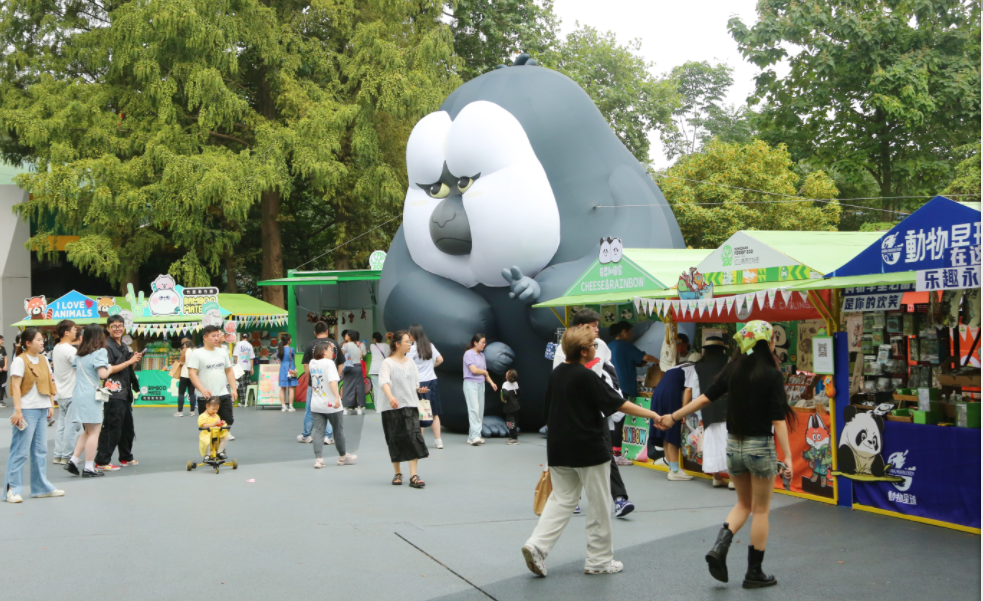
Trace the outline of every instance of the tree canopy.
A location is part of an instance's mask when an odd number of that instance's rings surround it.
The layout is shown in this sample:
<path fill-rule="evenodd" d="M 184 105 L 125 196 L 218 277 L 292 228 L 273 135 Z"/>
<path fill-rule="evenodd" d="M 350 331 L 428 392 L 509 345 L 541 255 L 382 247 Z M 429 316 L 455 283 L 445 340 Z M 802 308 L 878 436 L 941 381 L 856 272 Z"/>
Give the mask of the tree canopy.
<path fill-rule="evenodd" d="M 283 276 L 281 224 L 306 213 L 282 214 L 281 202 L 296 195 L 331 216 L 334 241 L 397 213 L 405 190 L 404 148 L 409 129 L 459 84 L 450 30 L 441 20 L 441 3 L 274 0 L 164 0 L 102 4 L 95 0 L 43 3 L 9 0 L 0 9 L 0 132 L 0 153 L 10 161 L 29 156 L 38 169 L 18 180 L 34 196 L 22 210 L 40 224 L 52 213 L 60 225 L 82 236 L 67 248 L 70 261 L 123 285 L 151 252 L 170 251 L 176 255 L 169 271 L 187 285 L 206 284 L 239 242 L 245 222 L 254 220 L 261 231 L 262 278 Z M 283 306 L 282 288 L 263 289 L 266 300 Z M 48 233 L 39 232 L 33 243 L 40 248 Z"/>
<path fill-rule="evenodd" d="M 658 79 L 649 71 L 654 65 L 638 55 L 641 45 L 640 40 L 633 40 L 624 45 L 619 44 L 613 32 L 602 33 L 590 26 L 580 26 L 553 49 L 541 54 L 541 63 L 566 75 L 581 85 L 597 106 L 619 138 L 640 162 L 648 164 L 650 144 L 647 135 L 649 131 L 675 131 L 672 115 L 679 105 L 680 99 L 673 82 L 667 78 Z"/>
<path fill-rule="evenodd" d="M 831 199 L 836 197 L 837 191 L 832 179 L 822 171 L 815 171 L 802 178 L 794 170 L 790 155 L 784 146 L 773 148 L 758 139 L 744 145 L 711 140 L 701 152 L 683 156 L 669 169 L 656 175 L 656 180 L 672 208 L 688 246 L 692 248 L 716 248 L 738 230 L 787 230 L 836 231 L 841 209 L 838 202 L 816 202 L 795 199 Z"/>
<path fill-rule="evenodd" d="M 758 4 L 758 22 L 750 27 L 733 17 L 728 26 L 745 58 L 762 69 L 751 102 L 763 102 L 760 137 L 772 143 L 786 143 L 794 159 L 806 159 L 823 168 L 834 167 L 844 177 L 858 182 L 868 175 L 875 180 L 881 197 L 932 196 L 950 180 L 954 148 L 980 140 L 980 3 L 955 0 L 926 0 L 902 3 L 896 0 L 768 0 Z M 884 200 L 882 208 L 898 210 L 904 199 Z M 789 74 L 779 78 L 775 68 L 780 63 L 788 64 Z"/>

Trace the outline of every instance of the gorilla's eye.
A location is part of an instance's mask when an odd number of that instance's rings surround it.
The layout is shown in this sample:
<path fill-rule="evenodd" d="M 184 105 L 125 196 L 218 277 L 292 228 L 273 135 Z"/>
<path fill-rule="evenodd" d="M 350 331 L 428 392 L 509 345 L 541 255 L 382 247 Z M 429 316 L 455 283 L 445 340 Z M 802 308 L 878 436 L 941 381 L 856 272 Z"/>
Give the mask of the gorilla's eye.
<path fill-rule="evenodd" d="M 460 177 L 457 182 L 457 186 L 459 190 L 462 194 L 468 191 L 468 190 L 474 182 L 474 179 L 470 177 Z"/>
<path fill-rule="evenodd" d="M 444 198 L 448 196 L 450 192 L 450 189 L 445 183 L 439 182 L 431 185 L 427 188 L 427 192 L 431 197 L 440 199 Z"/>

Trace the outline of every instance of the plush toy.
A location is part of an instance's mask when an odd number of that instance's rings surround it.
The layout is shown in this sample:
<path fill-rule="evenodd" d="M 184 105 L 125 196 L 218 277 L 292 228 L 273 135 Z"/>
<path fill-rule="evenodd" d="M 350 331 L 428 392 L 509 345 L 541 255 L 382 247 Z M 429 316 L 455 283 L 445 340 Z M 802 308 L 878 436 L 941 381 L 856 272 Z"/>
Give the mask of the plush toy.
<path fill-rule="evenodd" d="M 438 111 L 423 118 L 414 128 L 406 145 L 408 182 L 402 223 L 387 254 L 380 281 L 380 300 L 387 329 L 397 330 L 419 322 L 445 359 L 437 371 L 444 414 L 441 421 L 453 430 L 467 430 L 467 411 L 462 390 L 464 349 L 474 333 L 487 336 L 486 363 L 497 379 L 512 365 L 522 365 L 525 403 L 519 425 L 531 431 L 542 425 L 543 397 L 551 366 L 542 356 L 559 323 L 550 309 L 530 309 L 530 305 L 560 296 L 599 256 L 599 239 L 608 243 L 610 260 L 620 259 L 622 248 L 686 248 L 681 233 L 665 198 L 640 162 L 625 148 L 587 94 L 570 79 L 521 55 L 512 67 L 496 69 L 467 82 L 449 96 Z M 486 411 L 498 411 L 491 388 L 487 387 Z M 505 436 L 504 425 L 495 423 L 492 433 Z"/>

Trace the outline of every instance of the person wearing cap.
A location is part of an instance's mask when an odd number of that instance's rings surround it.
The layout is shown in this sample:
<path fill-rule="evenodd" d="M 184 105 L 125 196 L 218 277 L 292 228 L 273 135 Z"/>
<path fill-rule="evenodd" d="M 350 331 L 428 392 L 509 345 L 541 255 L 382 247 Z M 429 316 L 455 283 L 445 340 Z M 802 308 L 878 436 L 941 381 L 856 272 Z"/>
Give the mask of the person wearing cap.
<path fill-rule="evenodd" d="M 780 443 L 784 460 L 783 478 L 792 479 L 792 458 L 788 438 L 788 420 L 793 413 L 785 395 L 784 378 L 773 359 L 774 344 L 772 326 L 767 321 L 754 320 L 746 324 L 734 337 L 742 352 L 741 356 L 728 364 L 711 385 L 694 402 L 661 417 L 660 426 L 666 428 L 673 426 L 695 411 L 704 409 L 728 394 L 727 425 L 727 470 L 736 489 L 738 502 L 730 511 L 713 547 L 705 557 L 712 577 L 723 582 L 728 582 L 726 559 L 733 537 L 753 514 L 748 553 L 748 565 L 743 584 L 743 588 L 759 588 L 776 585 L 778 580 L 763 572 L 762 565 L 769 532 L 769 510 L 778 468 L 775 438 Z"/>
<path fill-rule="evenodd" d="M 724 480 L 720 474 L 727 472 L 726 459 L 727 435 L 726 419 L 727 413 L 727 394 L 715 401 L 701 411 L 702 423 L 704 429 L 703 450 L 703 472 L 713 476 L 712 487 L 717 488 L 728 487 L 733 490 L 735 485 Z M 728 363 L 727 350 L 727 343 L 720 335 L 710 335 L 703 343 L 703 355 L 694 365 L 698 380 L 700 390 L 708 390 Z"/>

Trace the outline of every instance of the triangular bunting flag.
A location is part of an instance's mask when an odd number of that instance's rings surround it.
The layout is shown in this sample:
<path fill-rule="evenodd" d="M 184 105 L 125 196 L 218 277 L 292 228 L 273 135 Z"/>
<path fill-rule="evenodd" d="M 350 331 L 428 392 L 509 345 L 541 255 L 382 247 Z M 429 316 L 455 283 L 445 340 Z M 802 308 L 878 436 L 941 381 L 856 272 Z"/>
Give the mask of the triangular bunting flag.
<path fill-rule="evenodd" d="M 700 316 L 702 316 L 706 310 L 707 308 L 707 300 L 705 299 L 699 299 L 697 302 L 698 311 Z"/>
<path fill-rule="evenodd" d="M 682 315 L 680 312 L 681 301 L 675 300 L 670 301 L 670 305 L 674 314 L 674 317 L 678 319 L 682 317 Z"/>
<path fill-rule="evenodd" d="M 767 294 L 767 290 L 762 290 L 754 293 L 755 297 L 757 300 L 759 310 L 765 309 L 765 301 Z"/>
<path fill-rule="evenodd" d="M 714 301 L 718 317 L 725 315 L 725 299 L 721 297 L 716 297 Z"/>
<path fill-rule="evenodd" d="M 777 289 L 768 289 L 767 293 L 769 305 L 773 308 L 775 307 L 775 301 L 777 294 Z"/>
<path fill-rule="evenodd" d="M 726 308 L 726 312 L 730 312 L 734 306 L 735 302 L 738 298 L 735 296 L 724 297 L 724 301 Z"/>
<path fill-rule="evenodd" d="M 782 287 L 779 289 L 784 303 L 788 306 L 790 299 L 792 295 L 792 292 L 789 287 Z"/>

